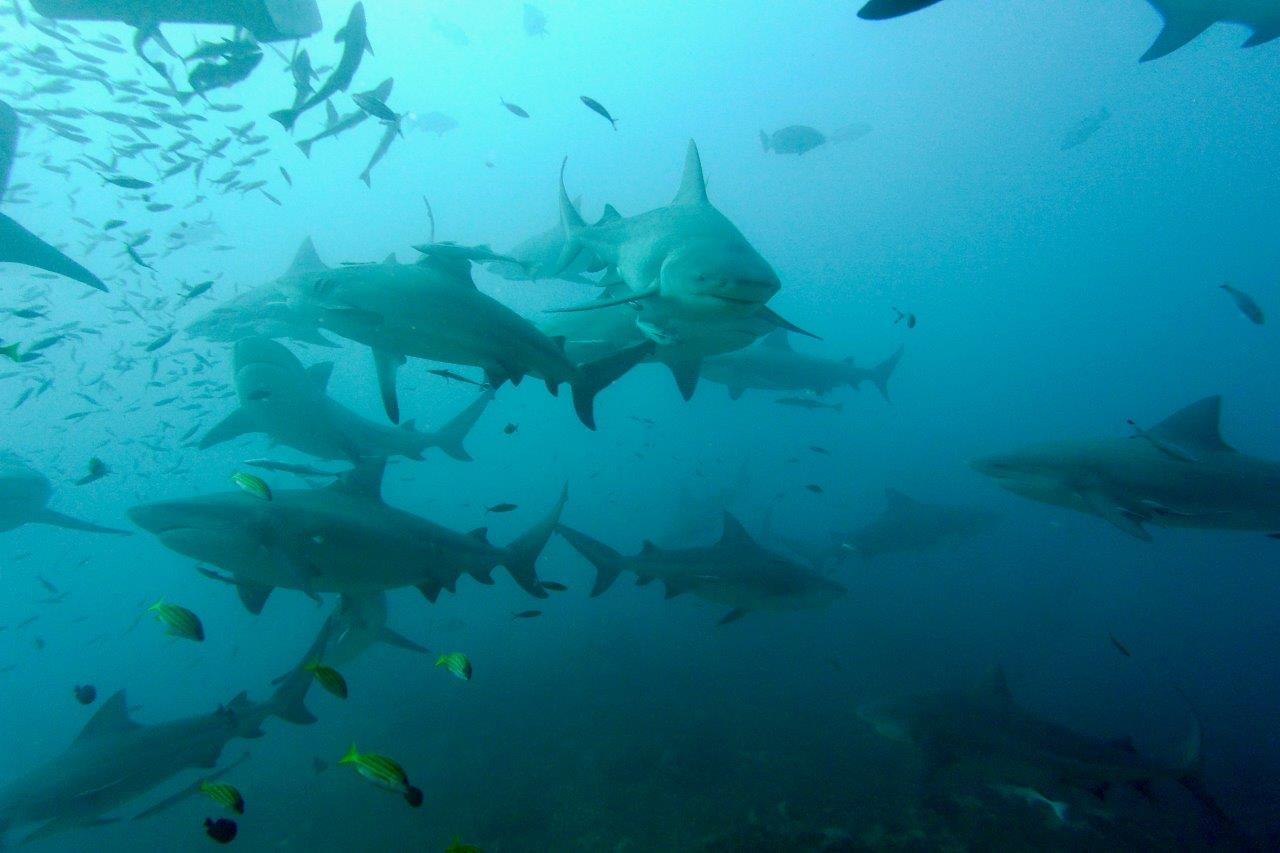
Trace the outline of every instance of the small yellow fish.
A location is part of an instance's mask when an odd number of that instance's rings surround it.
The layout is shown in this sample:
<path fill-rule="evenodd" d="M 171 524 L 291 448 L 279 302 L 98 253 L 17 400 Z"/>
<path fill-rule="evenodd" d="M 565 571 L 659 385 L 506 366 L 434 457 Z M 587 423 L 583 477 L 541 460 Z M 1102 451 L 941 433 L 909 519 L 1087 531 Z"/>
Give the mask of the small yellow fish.
<path fill-rule="evenodd" d="M 444 853 L 484 853 L 478 846 L 461 842 L 458 836 L 455 835 L 449 846 L 445 849 Z"/>
<path fill-rule="evenodd" d="M 443 666 L 459 679 L 469 681 L 472 676 L 472 667 L 471 663 L 465 654 L 457 652 L 441 655 L 436 662 L 437 667 Z"/>
<path fill-rule="evenodd" d="M 403 795 L 412 807 L 419 807 L 423 800 L 423 792 L 409 783 L 407 775 L 402 767 L 394 760 L 385 756 L 370 753 L 360 754 L 354 742 L 345 754 L 337 763 L 342 764 L 352 764 L 360 775 L 377 786 Z"/>
<path fill-rule="evenodd" d="M 244 799 L 240 792 L 234 787 L 228 784 L 202 781 L 199 787 L 200 791 L 229 810 L 242 815 L 245 809 Z"/>
<path fill-rule="evenodd" d="M 344 699 L 348 697 L 348 686 L 343 676 L 336 670 L 323 664 L 318 659 L 305 664 L 304 669 L 312 673 L 316 680 L 325 690 L 338 697 Z"/>
<path fill-rule="evenodd" d="M 179 605 L 167 603 L 162 598 L 148 608 L 148 612 L 154 612 L 157 619 L 166 626 L 170 635 L 193 640 L 199 642 L 205 639 L 203 626 L 198 616 L 190 610 Z"/>
<path fill-rule="evenodd" d="M 231 477 L 233 482 L 243 490 L 253 496 L 266 501 L 272 501 L 272 494 L 271 490 L 265 481 L 254 475 L 242 472 L 238 472 Z"/>

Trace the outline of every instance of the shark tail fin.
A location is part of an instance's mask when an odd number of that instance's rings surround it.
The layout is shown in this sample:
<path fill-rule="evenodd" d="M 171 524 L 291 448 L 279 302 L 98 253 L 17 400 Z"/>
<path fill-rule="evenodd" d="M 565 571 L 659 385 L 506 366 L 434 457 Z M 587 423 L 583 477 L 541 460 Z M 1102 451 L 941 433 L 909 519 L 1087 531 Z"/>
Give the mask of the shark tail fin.
<path fill-rule="evenodd" d="M 8 216 L 0 213 L 0 261 L 16 263 L 52 272 L 81 282 L 101 291 L 107 291 L 107 287 L 98 277 L 54 247 L 33 234 Z"/>
<path fill-rule="evenodd" d="M 460 461 L 471 461 L 472 458 L 463 445 L 463 441 L 480 417 L 489 403 L 494 397 L 493 390 L 487 390 L 458 414 L 437 431 L 425 437 L 425 446 L 435 446 L 451 457 Z"/>
<path fill-rule="evenodd" d="M 1177 777 L 1177 782 L 1223 826 L 1229 824 L 1229 818 L 1209 792 L 1203 781 L 1203 723 L 1195 706 L 1181 689 L 1175 688 L 1189 708 L 1192 719 L 1192 726 L 1183 742 L 1177 765 L 1180 771 Z"/>
<path fill-rule="evenodd" d="M 1199 11 L 1183 11 L 1172 8 L 1165 3 L 1153 3 L 1165 18 L 1164 27 L 1154 43 L 1140 58 L 1141 63 L 1161 58 L 1184 46 L 1201 34 L 1213 24 L 1215 19 L 1211 13 Z"/>
<path fill-rule="evenodd" d="M 562 510 L 567 500 L 568 488 L 567 483 L 563 488 L 558 500 L 546 517 L 532 527 L 507 546 L 502 563 L 517 583 L 533 596 L 545 599 L 548 595 L 537 576 L 536 562 L 551 535 L 557 527 Z"/>
<path fill-rule="evenodd" d="M 564 525 L 558 525 L 556 531 L 576 550 L 595 567 L 597 574 L 590 596 L 596 597 L 604 593 L 616 580 L 622 569 L 623 559 L 619 552 L 579 531 Z"/>
<path fill-rule="evenodd" d="M 567 162 L 567 156 L 561 165 L 559 187 L 559 203 L 560 219 L 563 236 L 563 243 L 560 254 L 554 266 L 554 274 L 562 273 L 571 265 L 584 248 L 581 242 L 581 232 L 586 229 L 587 225 L 567 193 L 564 181 L 564 173 Z"/>
<path fill-rule="evenodd" d="M 888 389 L 888 382 L 903 354 L 903 347 L 899 347 L 895 353 L 872 368 L 868 371 L 867 379 L 872 382 L 886 401 L 890 400 Z"/>
<path fill-rule="evenodd" d="M 575 378 L 571 383 L 575 411 L 582 423 L 590 429 L 595 430 L 594 401 L 596 395 L 654 352 L 657 347 L 653 341 L 647 339 L 638 344 L 608 355 L 594 361 L 578 365 Z"/>
<path fill-rule="evenodd" d="M 337 620 L 332 614 L 325 622 L 311 645 L 294 668 L 283 677 L 267 704 L 267 712 L 286 721 L 301 725 L 313 724 L 317 719 L 305 705 L 306 694 L 314 681 L 314 675 L 305 667 L 312 661 L 323 659 L 323 655 Z"/>

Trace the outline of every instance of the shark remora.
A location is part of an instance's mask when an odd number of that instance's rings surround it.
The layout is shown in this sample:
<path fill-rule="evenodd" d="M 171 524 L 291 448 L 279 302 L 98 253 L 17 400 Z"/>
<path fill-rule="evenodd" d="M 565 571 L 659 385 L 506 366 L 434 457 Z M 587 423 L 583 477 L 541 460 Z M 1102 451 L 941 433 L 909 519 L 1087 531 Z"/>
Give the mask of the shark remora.
<path fill-rule="evenodd" d="M 128 535 L 128 531 L 105 527 L 83 521 L 48 508 L 47 503 L 52 494 L 52 487 L 47 479 L 15 455 L 0 452 L 0 531 L 11 530 L 28 523 L 38 523 L 91 532 Z"/>
<path fill-rule="evenodd" d="M 420 460 L 425 449 L 437 447 L 456 460 L 471 460 L 462 443 L 494 395 L 487 390 L 437 432 L 418 432 L 410 420 L 397 428 L 367 420 L 328 397 L 326 390 L 333 363 L 323 362 L 305 369 L 299 360 L 281 344 L 265 338 L 245 338 L 234 346 L 233 367 L 239 407 L 215 426 L 199 442 L 201 450 L 247 433 L 265 433 L 271 440 L 323 459 L 344 459 L 354 461 L 367 457 L 403 456 Z"/>
<path fill-rule="evenodd" d="M 865 381 L 874 385 L 885 399 L 889 400 L 888 381 L 902 356 L 901 346 L 893 355 L 871 368 L 858 368 L 852 358 L 837 361 L 797 352 L 792 348 L 786 329 L 775 329 L 754 345 L 740 350 L 710 357 L 703 362 L 702 375 L 712 381 L 727 386 L 731 398 L 736 399 L 747 389 L 776 391 L 805 390 L 822 395 L 843 384 L 856 389 Z"/>
<path fill-rule="evenodd" d="M 51 245 L 37 237 L 8 216 L 0 213 L 0 262 L 11 262 L 45 270 L 76 280 L 102 291 L 107 291 L 106 286 L 98 277 Z M 19 131 L 19 119 L 10 104 L 0 101 L 0 200 L 3 200 L 15 154 Z"/>
<path fill-rule="evenodd" d="M 997 513 L 977 508 L 931 504 L 920 502 L 892 488 L 885 488 L 885 508 L 879 517 L 846 538 L 841 545 L 863 557 L 872 557 L 888 553 L 925 551 L 944 543 L 972 535 L 994 524 L 999 517 Z"/>
<path fill-rule="evenodd" d="M 708 546 L 665 550 L 645 540 L 639 555 L 625 556 L 581 532 L 563 525 L 557 531 L 596 568 L 597 576 L 591 595 L 595 597 L 606 591 L 623 571 L 636 574 L 638 585 L 645 585 L 656 579 L 664 583 L 666 599 L 687 592 L 706 600 L 727 605 L 732 608 L 720 621 L 720 625 L 732 622 L 753 610 L 793 610 L 823 607 L 845 594 L 846 588 L 760 546 L 730 513 L 723 515 L 723 533 L 717 542 Z"/>
<path fill-rule="evenodd" d="M 0 832 L 25 824 L 42 823 L 26 840 L 42 838 L 62 831 L 113 822 L 119 818 L 104 817 L 189 768 L 213 769 L 226 745 L 235 738 L 256 738 L 263 735 L 262 724 L 272 716 L 297 724 L 309 724 L 316 720 L 303 703 L 314 677 L 303 665 L 322 656 L 332 625 L 328 620 L 298 665 L 286 675 L 267 703 L 251 702 L 244 691 L 214 712 L 157 724 L 140 724 L 130 718 L 124 689 L 107 698 L 63 754 L 18 776 L 0 792 Z M 140 817 L 162 809 L 195 792 L 195 784 L 147 810 Z M 220 774 L 205 774 L 205 780 Z"/>
<path fill-rule="evenodd" d="M 1105 438 L 1050 443 L 974 460 L 972 466 L 1012 492 L 1031 499 L 1099 516 L 1132 536 L 1148 541 L 1152 538 L 1142 525 L 1280 533 L 1280 463 L 1249 456 L 1227 446 L 1220 434 L 1221 396 L 1207 397 L 1176 412 L 1154 427 L 1129 438 Z"/>
<path fill-rule="evenodd" d="M 1164 19 L 1164 26 L 1159 36 L 1140 60 L 1147 61 L 1163 57 L 1192 41 L 1215 23 L 1223 22 L 1240 24 L 1251 28 L 1253 34 L 1241 45 L 1247 48 L 1264 44 L 1280 37 L 1280 5 L 1270 0 L 1147 0 Z M 936 4 L 939 0 L 870 0 L 860 9 L 859 17 L 871 20 L 880 20 L 906 15 Z"/>
<path fill-rule="evenodd" d="M 366 460 L 324 489 L 277 490 L 268 502 L 240 491 L 144 504 L 128 510 L 131 519 L 173 551 L 228 571 L 245 607 L 258 614 L 274 588 L 297 589 L 313 596 L 321 592 L 368 594 L 414 585 L 433 602 L 443 588 L 452 591 L 463 572 L 485 584 L 492 584 L 491 571 L 501 564 L 530 595 L 546 597 L 534 565 L 557 523 L 567 495 L 567 488 L 547 516 L 506 547 L 489 544 L 484 527 L 467 534 L 455 532 L 415 515 L 388 506 L 380 497 L 384 460 Z"/>

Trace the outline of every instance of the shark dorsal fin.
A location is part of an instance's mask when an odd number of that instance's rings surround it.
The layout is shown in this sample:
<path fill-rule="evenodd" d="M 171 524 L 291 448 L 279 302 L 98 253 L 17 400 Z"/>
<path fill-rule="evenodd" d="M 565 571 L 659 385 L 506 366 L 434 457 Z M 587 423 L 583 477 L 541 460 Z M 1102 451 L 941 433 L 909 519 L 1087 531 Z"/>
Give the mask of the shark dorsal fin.
<path fill-rule="evenodd" d="M 690 140 L 688 147 L 682 180 L 681 184 L 672 202 L 673 205 L 703 205 L 708 203 L 704 178 L 698 150 L 695 142 Z"/>
<path fill-rule="evenodd" d="M 642 542 L 640 554 L 644 556 L 652 555 L 658 552 L 658 547 L 651 541 L 645 538 Z"/>
<path fill-rule="evenodd" d="M 363 459 L 353 468 L 346 472 L 331 484 L 327 489 L 368 498 L 375 501 L 381 501 L 381 488 L 386 462 L 385 458 L 377 457 Z"/>
<path fill-rule="evenodd" d="M 595 225 L 599 226 L 623 220 L 621 214 L 610 204 L 606 204 L 600 218 Z"/>
<path fill-rule="evenodd" d="M 382 260 L 382 265 L 393 266 L 397 265 L 396 252 L 392 252 Z"/>
<path fill-rule="evenodd" d="M 77 743 L 111 734 L 120 734 L 140 727 L 129 717 L 125 690 L 123 689 L 110 696 L 89 720 L 76 738 Z"/>
<path fill-rule="evenodd" d="M 1191 450 L 1198 449 L 1204 451 L 1229 451 L 1233 450 L 1222 440 L 1220 432 L 1221 395 L 1214 395 L 1197 401 L 1174 413 L 1148 431 L 1150 435 L 1176 446 Z"/>
<path fill-rule="evenodd" d="M 1002 666 L 997 665 L 990 670 L 978 684 L 977 692 L 984 696 L 1006 702 L 1012 702 L 1012 696 L 1008 686 L 1006 674 Z"/>
<path fill-rule="evenodd" d="M 755 545 L 754 541 L 740 521 L 733 515 L 726 510 L 723 514 L 723 531 L 719 545 Z"/>
<path fill-rule="evenodd" d="M 481 542 L 488 543 L 488 527 L 478 527 L 478 528 L 471 530 L 467 535 L 471 538 Z"/>
<path fill-rule="evenodd" d="M 782 328 L 775 328 L 762 339 L 761 345 L 766 348 L 791 351 L 792 350 L 786 329 Z"/>
<path fill-rule="evenodd" d="M 886 487 L 885 492 L 886 505 L 889 510 L 904 510 L 909 509 L 917 505 L 917 501 L 903 493 L 891 487 Z"/>
<path fill-rule="evenodd" d="M 311 238 L 309 236 L 304 239 L 285 275 L 298 275 L 321 272 L 329 269 L 320 259 Z"/>
<path fill-rule="evenodd" d="M 306 368 L 306 372 L 309 377 L 319 389 L 325 390 L 330 379 L 333 369 L 333 362 L 321 362 Z"/>

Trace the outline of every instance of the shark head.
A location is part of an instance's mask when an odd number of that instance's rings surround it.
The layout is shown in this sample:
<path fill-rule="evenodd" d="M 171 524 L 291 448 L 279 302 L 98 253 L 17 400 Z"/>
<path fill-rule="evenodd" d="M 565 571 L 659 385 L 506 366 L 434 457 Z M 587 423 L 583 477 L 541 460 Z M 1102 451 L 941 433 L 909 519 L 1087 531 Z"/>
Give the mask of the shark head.
<path fill-rule="evenodd" d="M 253 337 L 239 340 L 234 347 L 234 363 L 236 388 L 242 405 L 272 406 L 284 403 L 301 388 L 305 388 L 305 371 L 298 359 L 281 344 L 267 338 Z"/>
<path fill-rule="evenodd" d="M 221 566 L 245 565 L 259 557 L 265 540 L 253 532 L 271 527 L 263 516 L 268 504 L 247 495 L 225 494 L 197 498 L 163 501 L 139 505 L 128 510 L 127 514 L 133 523 L 156 536 L 166 547 L 191 558 Z"/>
<path fill-rule="evenodd" d="M 660 289 L 663 294 L 696 306 L 702 306 L 716 314 L 750 315 L 765 304 L 780 288 L 780 281 L 771 266 L 744 240 L 729 241 L 716 239 L 686 241 L 667 255 L 660 272 Z"/>
<path fill-rule="evenodd" d="M 1002 488 L 1024 497 L 1047 503 L 1061 503 L 1064 491 L 1075 491 L 1070 484 L 1082 479 L 1082 460 L 1068 448 L 1052 445 L 1040 445 L 971 460 L 970 464 L 976 471 L 995 480 Z"/>

